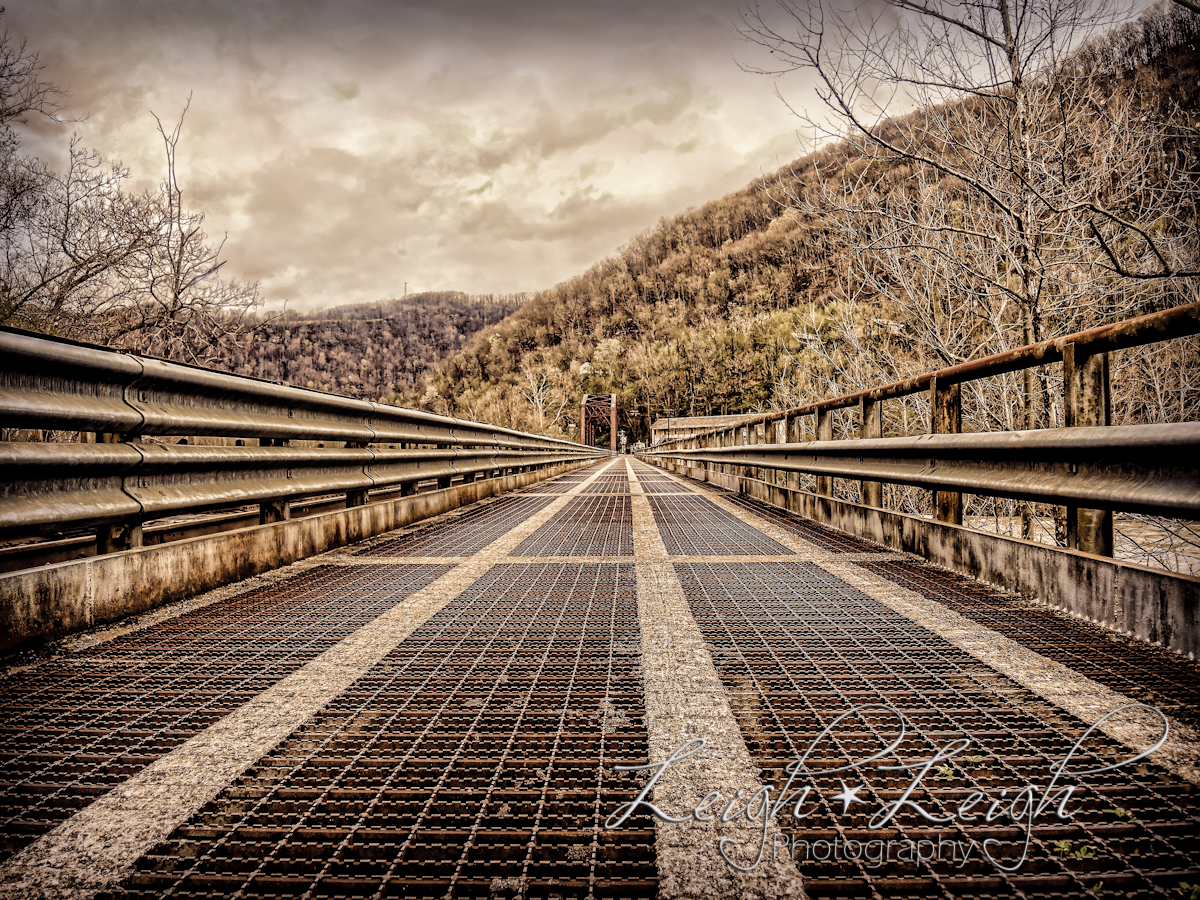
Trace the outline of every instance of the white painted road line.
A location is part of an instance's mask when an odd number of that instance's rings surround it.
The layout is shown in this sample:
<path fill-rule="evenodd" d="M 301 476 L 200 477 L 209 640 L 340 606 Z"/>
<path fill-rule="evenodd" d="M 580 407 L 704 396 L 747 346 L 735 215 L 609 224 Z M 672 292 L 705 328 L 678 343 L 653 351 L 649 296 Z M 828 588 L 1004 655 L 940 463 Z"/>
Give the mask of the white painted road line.
<path fill-rule="evenodd" d="M 689 608 L 673 565 L 669 559 L 647 498 L 629 464 L 647 723 L 650 761 L 663 761 L 688 740 L 702 736 L 708 745 L 698 754 L 671 766 L 654 786 L 653 801 L 677 817 L 695 808 L 710 790 L 720 790 L 725 799 L 717 813 L 739 789 L 748 800 L 762 787 L 757 764 L 749 752 L 701 632 Z M 763 825 L 740 816 L 723 825 L 718 817 L 711 822 L 656 823 L 656 846 L 660 879 L 659 898 L 690 898 L 803 897 L 802 880 L 791 858 L 772 859 L 773 837 L 779 830 L 774 821 L 768 828 L 764 858 L 753 872 L 742 873 L 729 866 L 718 853 L 718 841 L 728 837 L 742 847 L 731 855 L 743 865 L 752 861 L 763 838 Z"/>

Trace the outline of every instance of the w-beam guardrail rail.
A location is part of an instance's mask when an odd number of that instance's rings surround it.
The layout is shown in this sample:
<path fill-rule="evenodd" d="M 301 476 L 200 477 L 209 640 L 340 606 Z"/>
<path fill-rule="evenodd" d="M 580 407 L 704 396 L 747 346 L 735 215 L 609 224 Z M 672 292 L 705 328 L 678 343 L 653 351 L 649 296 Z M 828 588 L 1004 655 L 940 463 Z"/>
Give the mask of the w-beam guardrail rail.
<path fill-rule="evenodd" d="M 533 481 L 608 453 L 564 440 L 258 380 L 10 329 L 0 329 L 0 426 L 33 439 L 0 441 L 0 539 L 16 544 L 29 537 L 64 537 L 48 543 L 105 555 L 142 548 L 149 531 L 157 540 L 214 531 L 224 522 L 232 528 L 288 522 L 297 506 L 313 512 L 383 505 L 371 501 L 412 498 L 421 482 L 445 490 L 495 478 L 500 481 L 439 503 L 426 500 L 392 516 L 377 513 L 336 521 L 332 537 L 297 536 L 299 556 L 362 537 Z M 17 636 L 34 637 L 71 630 L 63 621 L 30 622 L 26 611 L 0 610 Z M 38 440 L 49 431 L 78 433 L 79 442 Z M 223 564 L 222 583 L 247 574 L 240 567 Z M 213 586 L 213 578 L 200 578 L 170 594 Z M 143 524 L 181 515 L 186 521 L 143 530 Z M 15 556 L 36 561 L 36 550 L 20 544 Z M 64 618 L 52 608 L 42 612 L 53 620 Z M 79 529 L 95 529 L 96 537 L 78 536 Z M 280 564 L 298 556 L 287 552 L 274 561 Z M 41 587 L 55 594 L 62 587 Z"/>
<path fill-rule="evenodd" d="M 1112 426 L 1108 353 L 1200 333 L 1200 302 L 1030 345 L 871 389 L 786 410 L 745 417 L 737 423 L 654 446 L 644 456 L 668 467 L 835 525 L 853 533 L 920 554 L 957 569 L 1189 653 L 1200 652 L 1200 580 L 1113 560 L 1113 511 L 1141 513 L 1188 520 L 1200 519 L 1200 422 Z M 962 384 L 985 378 L 1061 362 L 1064 381 L 1064 427 L 996 433 L 962 433 Z M 1065 549 L 963 528 L 963 493 L 1066 506 Z M 883 438 L 883 403 L 927 391 L 930 403 L 929 434 Z M 884 509 L 883 484 L 916 486 L 933 492 L 933 520 Z M 858 439 L 834 440 L 833 413 L 837 410 L 858 410 Z M 836 478 L 859 481 L 858 503 L 834 495 Z M 800 474 L 816 475 L 815 494 L 800 490 Z M 806 440 L 802 419 L 811 416 L 816 440 Z"/>

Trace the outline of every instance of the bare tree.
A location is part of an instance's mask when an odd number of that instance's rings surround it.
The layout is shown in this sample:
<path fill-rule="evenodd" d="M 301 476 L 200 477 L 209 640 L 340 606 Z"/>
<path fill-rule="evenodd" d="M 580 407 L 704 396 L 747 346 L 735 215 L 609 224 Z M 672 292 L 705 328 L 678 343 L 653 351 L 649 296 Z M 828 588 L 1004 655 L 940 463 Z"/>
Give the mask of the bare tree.
<path fill-rule="evenodd" d="M 220 257 L 225 238 L 214 245 L 202 228 L 205 215 L 187 210 L 177 172 L 178 148 L 184 122 L 191 100 L 190 95 L 180 118 L 170 132 L 156 115 L 155 119 L 165 150 L 166 174 L 156 196 L 145 198 L 154 218 L 154 239 L 147 252 L 138 255 L 130 275 L 138 291 L 133 301 L 112 310 L 110 340 L 150 347 L 171 358 L 201 361 L 217 343 L 261 324 L 247 315 L 258 306 L 257 285 L 218 277 L 225 263 Z"/>
<path fill-rule="evenodd" d="M 1065 220 L 1083 219 L 1096 246 L 1119 275 L 1142 280 L 1200 275 L 1193 240 L 1182 253 L 1158 232 L 1140 204 L 1130 208 L 1119 198 L 1088 191 L 1076 181 L 1089 168 L 1086 151 L 1082 162 L 1074 157 L 1097 132 L 1079 129 L 1084 119 L 1103 126 L 1103 103 L 1089 72 L 1071 62 L 1071 54 L 1128 13 L 1107 0 L 886 0 L 881 11 L 844 13 L 830 6 L 776 0 L 779 16 L 769 16 L 756 4 L 743 11 L 742 36 L 770 50 L 776 66 L 747 68 L 773 76 L 807 68 L 817 76 L 818 94 L 829 115 L 801 115 L 818 136 L 847 136 L 849 152 L 872 159 L 904 162 L 963 185 L 1004 221 L 1012 233 L 1006 250 L 1023 299 L 1032 302 L 1042 286 L 1041 236 Z M 1180 9 L 1178 22 L 1192 33 L 1196 24 Z M 916 114 L 897 116 L 902 106 L 918 107 Z M 1032 331 L 1038 331 L 1036 306 L 1031 308 Z M 1152 144 L 1154 135 L 1141 135 L 1143 147 Z"/>
<path fill-rule="evenodd" d="M 963 4 L 930 0 L 889 0 L 900 24 L 884 29 L 880 15 L 846 14 L 779 1 L 791 31 L 778 28 L 757 6 L 745 11 L 743 34 L 771 50 L 783 70 L 811 69 L 830 118 L 803 117 L 818 132 L 846 135 L 831 165 L 801 191 L 788 187 L 785 199 L 800 215 L 825 219 L 848 250 L 852 273 L 844 292 L 848 300 L 891 306 L 913 331 L 925 365 L 946 365 L 1164 303 L 1178 292 L 1178 284 L 1200 271 L 1194 201 L 1197 175 L 1188 155 L 1163 152 L 1187 127 L 1170 113 L 1153 117 L 1127 85 L 1100 82 L 1071 56 L 1121 11 L 1081 0 L 972 0 Z M 1051 423 L 1055 408 L 1046 383 L 1029 369 L 1021 393 L 1024 427 Z M 918 111 L 894 117 L 892 108 L 901 103 L 917 104 Z"/>
<path fill-rule="evenodd" d="M 572 395 L 562 390 L 558 382 L 560 373 L 548 366 L 538 366 L 528 363 L 522 368 L 522 383 L 519 388 L 521 395 L 529 402 L 533 409 L 533 426 L 538 433 L 545 433 L 557 429 L 559 421 L 572 400 Z"/>
<path fill-rule="evenodd" d="M 67 169 L 61 177 L 36 160 L 18 159 L 10 172 L 12 183 L 33 182 L 28 188 L 21 184 L 28 209 L 13 213 L 13 225 L 0 234 L 0 285 L 2 289 L 1 320 L 37 330 L 74 335 L 85 333 L 111 339 L 112 310 L 136 300 L 136 288 L 130 276 L 156 244 L 158 218 L 149 197 L 125 194 L 120 187 L 129 172 L 80 147 L 78 138 L 72 138 Z"/>
<path fill-rule="evenodd" d="M 815 73 L 827 116 L 802 116 L 816 133 L 843 139 L 808 183 L 781 183 L 795 215 L 824 221 L 845 251 L 844 303 L 814 335 L 813 348 L 834 380 L 851 389 L 952 364 L 1180 301 L 1200 269 L 1200 243 L 1195 216 L 1197 174 L 1191 154 L 1172 152 L 1172 144 L 1193 142 L 1196 134 L 1176 111 L 1158 106 L 1143 80 L 1114 78 L 1087 65 L 1100 32 L 1126 13 L 1102 0 L 888 0 L 884 9 L 899 20 L 779 1 L 785 29 L 755 6 L 743 15 L 743 35 L 770 49 L 779 64 L 773 74 L 804 68 Z M 1061 378 L 1030 368 L 1017 375 L 970 383 L 965 393 L 964 428 L 988 430 L 1062 425 Z M 871 334 L 863 308 L 904 323 L 907 345 Z M 1152 13 L 1185 37 L 1198 31 L 1186 12 L 1157 10 Z M 1032 537 L 1033 513 L 1022 507 L 1023 533 Z"/>
<path fill-rule="evenodd" d="M 62 90 L 52 83 L 42 78 L 43 65 L 37 53 L 28 50 L 26 42 L 15 43 L 6 28 L 0 35 L 0 125 L 6 126 L 13 121 L 25 121 L 30 114 L 40 115 L 56 121 L 61 110 L 59 99 L 63 94 Z M 0 5 L 0 17 L 5 9 Z"/>
<path fill-rule="evenodd" d="M 205 361 L 219 343 L 261 325 L 250 313 L 258 306 L 257 286 L 220 278 L 222 241 L 214 245 L 202 229 L 203 215 L 186 210 L 177 173 L 178 144 L 186 111 L 169 133 L 156 116 L 166 155 L 166 176 L 158 190 L 135 194 L 123 189 L 128 170 L 83 147 L 77 134 L 71 139 L 66 170 L 60 174 L 42 161 L 20 154 L 20 137 L 12 125 L 35 113 L 58 121 L 60 90 L 42 78 L 39 58 L 4 32 L 0 37 L 0 323 L 123 346 L 187 361 Z"/>

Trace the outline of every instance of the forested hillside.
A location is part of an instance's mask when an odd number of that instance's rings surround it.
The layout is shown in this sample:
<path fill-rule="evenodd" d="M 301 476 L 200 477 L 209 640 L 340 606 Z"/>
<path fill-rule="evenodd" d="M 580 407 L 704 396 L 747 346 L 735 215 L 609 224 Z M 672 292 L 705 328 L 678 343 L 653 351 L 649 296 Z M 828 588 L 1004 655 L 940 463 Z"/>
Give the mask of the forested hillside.
<path fill-rule="evenodd" d="M 352 304 L 306 313 L 263 318 L 254 326 L 216 342 L 205 364 L 230 372 L 355 397 L 413 405 L 417 403 L 425 371 L 462 348 L 474 334 L 515 311 L 522 296 L 472 296 L 457 292 L 429 292 L 372 304 Z M 158 348 L 149 346 L 142 349 L 153 354 Z"/>
<path fill-rule="evenodd" d="M 1197 259 L 1196 178 L 1200 166 L 1197 16 L 1176 6 L 1159 6 L 1135 22 L 1090 43 L 1029 88 L 1027 145 L 1036 147 L 1023 170 L 954 170 L 955 159 L 994 152 L 988 142 L 1014 141 L 1003 91 L 928 108 L 880 127 L 876 135 L 836 141 L 731 195 L 665 220 L 578 277 L 536 294 L 512 316 L 484 330 L 439 368 L 424 402 L 431 409 L 522 428 L 568 433 L 581 392 L 616 392 L 630 440 L 645 439 L 650 421 L 662 414 L 704 415 L 784 407 L 1196 298 Z M 1118 370 L 1119 419 L 1196 416 L 1195 361 L 1182 366 L 1163 356 L 1130 354 L 1138 385 L 1156 382 L 1155 397 L 1119 392 L 1132 381 Z M 993 403 L 972 396 L 970 426 L 1055 424 L 1061 417 L 1059 389 L 1049 374 L 990 388 L 1019 400 Z M 1024 232 L 1012 238 L 1012 217 L 998 220 L 996 196 L 1026 203 L 1031 183 L 1043 208 L 1019 223 Z M 1149 222 L 1150 247 L 1125 221 Z M 1170 350 L 1187 358 L 1195 346 Z"/>

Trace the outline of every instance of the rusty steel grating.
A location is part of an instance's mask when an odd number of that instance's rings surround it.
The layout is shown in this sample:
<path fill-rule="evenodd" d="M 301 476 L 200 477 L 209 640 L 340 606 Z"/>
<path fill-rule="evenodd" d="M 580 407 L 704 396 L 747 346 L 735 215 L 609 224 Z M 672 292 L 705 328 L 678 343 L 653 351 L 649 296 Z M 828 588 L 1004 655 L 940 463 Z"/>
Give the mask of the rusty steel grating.
<path fill-rule="evenodd" d="M 649 496 L 649 502 L 668 554 L 673 556 L 750 555 L 792 556 L 793 552 L 705 498 L 698 496 Z"/>
<path fill-rule="evenodd" d="M 624 495 L 629 495 L 630 491 L 628 477 L 624 473 L 620 476 L 602 476 L 582 491 L 583 495 L 601 494 Z"/>
<path fill-rule="evenodd" d="M 732 492 L 714 483 L 706 482 L 683 475 L 678 476 L 685 481 L 688 487 L 700 491 L 718 494 L 726 496 Z M 642 477 L 639 471 L 639 478 Z"/>
<path fill-rule="evenodd" d="M 546 482 L 523 489 L 520 493 L 528 495 L 549 494 L 560 494 L 569 492 L 579 486 L 580 481 L 563 481 L 555 480 Z"/>
<path fill-rule="evenodd" d="M 793 515 L 759 501 L 731 493 L 725 499 L 778 526 L 787 529 L 803 540 L 830 552 L 861 553 L 894 553 L 889 548 L 846 533 L 806 518 Z"/>
<path fill-rule="evenodd" d="M 640 785 L 630 774 L 613 772 L 614 764 L 645 762 L 647 751 L 634 568 L 631 564 L 572 565 L 543 563 L 498 565 L 406 639 L 366 675 L 141 861 L 119 895 L 123 898 L 276 897 L 655 897 L 657 877 L 653 823 L 645 817 L 613 832 L 601 827 L 611 810 L 635 796 Z"/>
<path fill-rule="evenodd" d="M 657 478 L 651 479 L 639 476 L 639 481 L 645 493 L 650 494 L 677 493 L 692 493 L 689 488 L 676 482 L 666 479 Z"/>
<path fill-rule="evenodd" d="M 515 527 L 553 502 L 553 498 L 532 496 L 505 497 L 493 503 L 471 508 L 467 511 L 393 540 L 389 540 L 361 552 L 361 556 L 464 557 L 473 555 L 502 536 Z"/>
<path fill-rule="evenodd" d="M 629 496 L 604 495 L 592 497 L 571 498 L 560 512 L 526 539 L 508 555 L 517 557 L 558 556 L 633 556 L 633 549 L 631 501 Z"/>
<path fill-rule="evenodd" d="M 350 568 L 321 566 L 291 579 L 223 600 L 79 653 L 70 654 L 6 677 L 0 684 L 0 853 L 5 858 L 267 689 L 449 569 L 440 565 L 400 566 L 383 564 Z"/>
<path fill-rule="evenodd" d="M 858 564 L 892 582 L 941 603 L 956 612 L 1129 697 L 1151 705 L 1191 725 L 1200 724 L 1200 668 L 1194 662 L 1158 648 L 1114 634 L 1058 614 L 1036 601 L 1020 599 L 960 575 L 915 561 L 865 561 Z"/>
<path fill-rule="evenodd" d="M 573 474 L 561 476 L 547 481 L 532 485 L 521 491 L 526 494 L 556 494 L 565 493 L 576 488 L 590 476 L 591 467 L 582 474 Z"/>
<path fill-rule="evenodd" d="M 825 725 L 842 713 L 866 703 L 886 703 L 904 712 L 912 728 L 891 763 L 927 758 L 953 738 L 969 736 L 973 745 L 949 765 L 932 772 L 912 797 L 936 815 L 950 815 L 973 790 L 995 798 L 1048 780 L 1051 765 L 1065 756 L 1084 729 L 1082 723 L 1015 684 L 952 645 L 810 563 L 676 564 L 685 595 L 706 639 L 748 745 L 772 785 L 782 785 L 784 764 L 801 756 Z M 802 845 L 796 858 L 810 897 L 1076 897 L 1097 894 L 1140 898 L 1186 895 L 1200 874 L 1199 804 L 1193 787 L 1154 765 L 1140 764 L 1130 769 L 1068 779 L 1082 787 L 1068 805 L 1073 814 L 1065 824 L 1046 814 L 1033 827 L 1029 857 L 1016 874 L 1007 874 L 977 857 L 961 869 L 951 859 L 868 868 L 863 862 L 843 858 L 807 859 Z M 912 775 L 872 770 L 811 777 L 821 796 L 801 809 L 811 814 L 799 822 L 787 813 L 779 820 L 783 831 L 808 841 L 999 840 L 998 855 L 1015 862 L 1022 833 L 1007 817 L 993 823 L 935 825 L 906 810 L 891 828 L 873 832 L 866 827 L 871 815 L 902 794 Z M 880 750 L 897 734 L 893 719 L 883 711 L 861 712 L 832 734 L 810 760 L 811 770 L 829 768 Z M 1129 757 L 1132 752 L 1105 738 L 1093 738 L 1076 761 L 1079 769 Z M 841 777 L 852 787 L 861 780 L 870 786 L 858 795 L 868 802 L 847 812 L 832 796 L 841 791 Z"/>
<path fill-rule="evenodd" d="M 522 490 L 526 493 L 561 493 L 576 488 L 581 484 L 591 478 L 594 473 L 589 471 L 582 474 L 575 474 L 562 476 L 537 484 L 532 485 Z"/>

